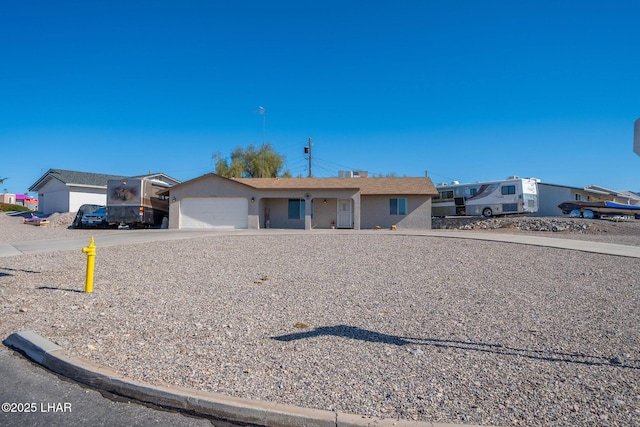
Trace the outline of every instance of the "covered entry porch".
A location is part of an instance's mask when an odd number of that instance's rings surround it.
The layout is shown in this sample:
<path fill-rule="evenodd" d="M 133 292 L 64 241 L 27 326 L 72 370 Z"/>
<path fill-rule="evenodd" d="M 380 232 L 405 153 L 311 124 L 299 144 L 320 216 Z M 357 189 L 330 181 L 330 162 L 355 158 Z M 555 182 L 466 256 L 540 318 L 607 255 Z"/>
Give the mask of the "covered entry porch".
<path fill-rule="evenodd" d="M 260 228 L 307 229 L 360 229 L 360 198 L 358 194 L 348 196 L 344 195 L 338 196 L 331 194 L 325 197 L 321 194 L 314 197 L 310 194 L 303 194 L 298 197 L 263 197 L 255 201 L 258 205 L 258 223 Z"/>

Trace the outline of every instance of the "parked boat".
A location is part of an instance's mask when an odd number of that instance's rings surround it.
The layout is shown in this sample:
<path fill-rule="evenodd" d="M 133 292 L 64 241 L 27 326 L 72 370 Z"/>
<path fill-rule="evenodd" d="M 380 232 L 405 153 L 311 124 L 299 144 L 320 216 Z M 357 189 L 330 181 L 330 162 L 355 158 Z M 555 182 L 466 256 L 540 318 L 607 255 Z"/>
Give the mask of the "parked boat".
<path fill-rule="evenodd" d="M 635 215 L 636 219 L 640 217 L 640 205 L 633 205 L 617 203 L 610 201 L 566 201 L 557 206 L 562 210 L 563 214 L 568 214 L 574 217 L 594 218 L 598 218 L 602 215 L 609 215 L 613 216 L 618 215 Z"/>
<path fill-rule="evenodd" d="M 45 226 L 49 224 L 49 222 L 46 218 L 42 218 L 37 216 L 31 213 L 31 217 L 27 218 L 23 218 L 23 223 L 32 225 L 41 226 Z"/>

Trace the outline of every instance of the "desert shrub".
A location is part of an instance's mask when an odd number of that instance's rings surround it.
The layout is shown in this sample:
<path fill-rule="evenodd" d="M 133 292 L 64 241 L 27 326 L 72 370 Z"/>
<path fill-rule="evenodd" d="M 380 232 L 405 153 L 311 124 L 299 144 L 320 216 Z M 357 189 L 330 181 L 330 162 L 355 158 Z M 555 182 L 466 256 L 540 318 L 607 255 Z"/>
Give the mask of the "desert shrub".
<path fill-rule="evenodd" d="M 26 212 L 30 211 L 30 209 L 26 207 L 18 205 L 2 203 L 0 203 L 0 211 L 5 212 L 15 212 L 13 211 L 22 212 Z"/>

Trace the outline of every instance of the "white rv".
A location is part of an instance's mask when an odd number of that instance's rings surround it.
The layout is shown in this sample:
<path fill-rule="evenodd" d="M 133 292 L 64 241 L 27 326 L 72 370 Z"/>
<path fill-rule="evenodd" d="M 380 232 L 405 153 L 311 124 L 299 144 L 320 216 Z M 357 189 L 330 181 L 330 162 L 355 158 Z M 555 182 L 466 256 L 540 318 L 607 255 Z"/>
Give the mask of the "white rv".
<path fill-rule="evenodd" d="M 494 181 L 463 184 L 455 181 L 450 184 L 443 183 L 436 185 L 439 195 L 432 199 L 432 215 L 438 217 L 451 216 L 481 216 L 490 217 L 496 215 L 536 213 L 538 209 L 538 180 L 534 178 L 522 178 L 513 176 L 501 181 Z"/>

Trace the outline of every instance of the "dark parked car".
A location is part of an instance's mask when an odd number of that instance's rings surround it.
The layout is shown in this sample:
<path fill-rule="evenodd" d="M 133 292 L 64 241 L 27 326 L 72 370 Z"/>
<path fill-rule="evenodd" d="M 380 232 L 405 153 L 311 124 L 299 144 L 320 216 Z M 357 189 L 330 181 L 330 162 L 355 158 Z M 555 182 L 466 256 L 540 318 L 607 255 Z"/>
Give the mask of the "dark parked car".
<path fill-rule="evenodd" d="M 84 214 L 81 219 L 81 225 L 84 227 L 107 227 L 106 217 L 107 213 L 106 212 L 106 207 L 101 207 L 91 213 Z"/>
<path fill-rule="evenodd" d="M 92 204 L 84 204 L 78 209 L 77 214 L 72 224 L 72 228 L 82 228 L 82 219 L 84 215 L 92 213 L 104 206 Z"/>

